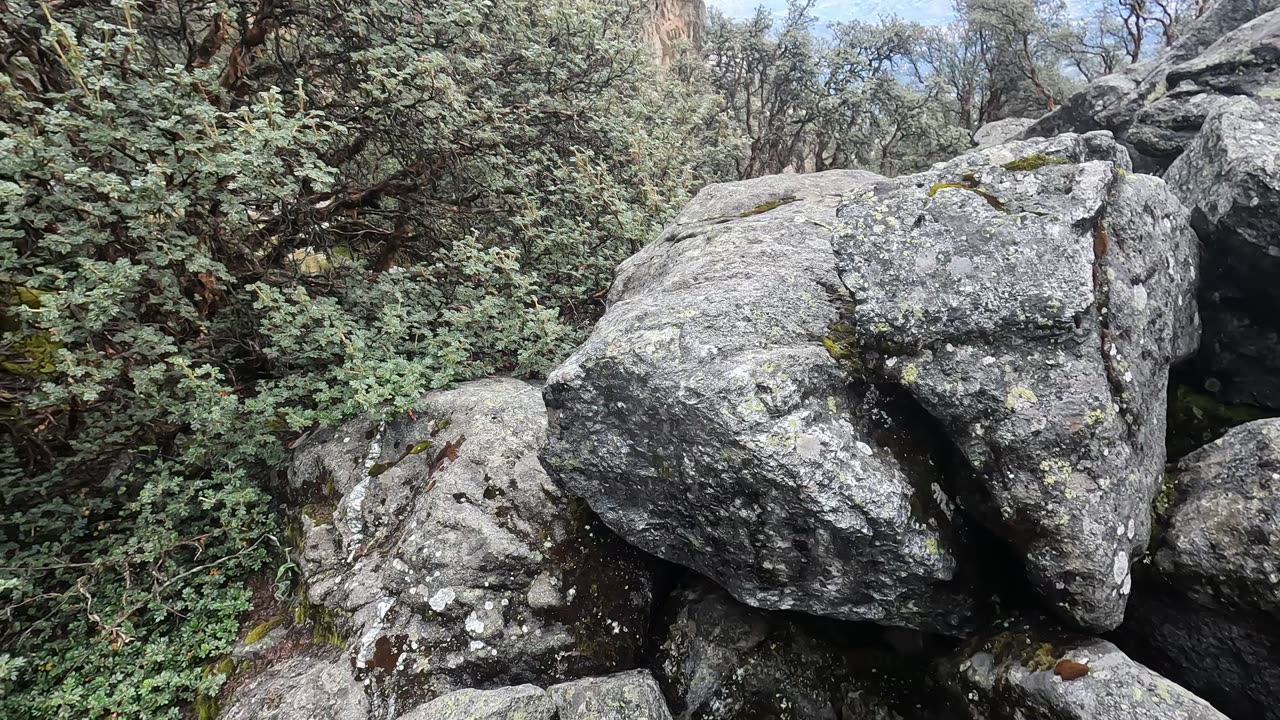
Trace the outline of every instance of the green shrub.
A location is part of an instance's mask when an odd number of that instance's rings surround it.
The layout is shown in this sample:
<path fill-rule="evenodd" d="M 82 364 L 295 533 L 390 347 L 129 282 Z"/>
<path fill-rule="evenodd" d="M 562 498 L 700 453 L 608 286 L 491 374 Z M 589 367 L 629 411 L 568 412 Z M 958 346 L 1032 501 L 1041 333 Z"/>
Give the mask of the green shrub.
<path fill-rule="evenodd" d="M 197 7 L 118 0 L 114 3 L 17 3 L 0 6 L 6 43 L 18 50 L 0 80 L 0 399 L 6 441 L 0 449 L 0 606 L 5 610 L 0 672 L 0 717 L 175 717 L 200 694 L 215 691 L 223 675 L 201 671 L 229 649 L 249 600 L 243 581 L 278 560 L 282 537 L 269 493 L 296 437 L 361 411 L 406 409 L 425 390 L 498 371 L 536 376 L 566 354 L 600 310 L 615 264 L 654 234 L 699 185 L 722 174 L 727 157 L 712 95 L 655 69 L 635 30 L 636 7 L 622 0 L 473 0 L 281 3 Z"/>

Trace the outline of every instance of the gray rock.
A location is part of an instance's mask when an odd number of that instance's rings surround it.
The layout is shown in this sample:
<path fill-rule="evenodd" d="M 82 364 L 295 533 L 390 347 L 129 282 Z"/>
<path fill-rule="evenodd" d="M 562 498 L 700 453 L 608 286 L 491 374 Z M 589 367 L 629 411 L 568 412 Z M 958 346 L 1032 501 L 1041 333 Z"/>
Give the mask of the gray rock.
<path fill-rule="evenodd" d="M 556 720 L 556 707 L 545 691 L 532 684 L 488 690 L 465 689 L 446 694 L 403 716 L 400 720 Z"/>
<path fill-rule="evenodd" d="M 1170 187 L 1192 211 L 1192 219 L 1204 246 L 1203 273 L 1200 300 L 1206 335 L 1197 360 L 1221 399 L 1280 408 L 1280 314 L 1280 286 L 1274 280 L 1280 276 L 1280 104 L 1238 98 L 1225 103 L 1207 119 L 1201 132 L 1165 175 Z"/>
<path fill-rule="evenodd" d="M 1154 557 L 1157 572 L 1203 605 L 1260 611 L 1280 618 L 1280 512 L 1280 419 L 1259 420 L 1232 429 L 1226 436 L 1184 458 L 1177 467 L 1170 489 L 1177 497 Z"/>
<path fill-rule="evenodd" d="M 671 716 L 656 682 L 647 670 L 638 670 L 604 677 L 589 678 L 553 686 L 547 690 L 559 713 L 558 720 L 671 720 Z"/>
<path fill-rule="evenodd" d="M 340 619 L 360 678 L 369 680 L 378 715 L 388 717 L 451 690 L 560 680 L 634 666 L 653 604 L 654 563 L 607 531 L 585 507 L 550 481 L 536 458 L 546 436 L 545 412 L 538 386 L 499 377 L 428 394 L 416 406 L 416 413 L 382 423 L 366 417 L 314 438 L 298 451 L 290 476 L 296 488 L 316 494 L 306 510 L 304 565 L 308 599 Z"/>
<path fill-rule="evenodd" d="M 1065 621 L 1091 629 L 1112 629 L 1120 623 L 1130 587 L 1129 566 L 1147 544 L 1151 502 L 1163 470 L 1165 398 L 1169 364 L 1194 350 L 1198 330 L 1193 295 L 1196 277 L 1196 242 L 1184 209 L 1157 178 L 1126 173 L 1123 152 L 1105 133 L 1021 142 L 975 151 L 921 174 L 884 182 L 842 206 L 836 248 L 853 307 L 849 323 L 866 380 L 898 383 L 940 424 L 963 458 L 955 473 L 963 505 L 1020 553 L 1035 590 Z"/>
<path fill-rule="evenodd" d="M 1273 616 L 1239 609 L 1210 608 L 1191 600 L 1181 591 L 1161 579 L 1140 574 L 1125 622 L 1114 639 L 1131 656 L 1190 690 L 1233 718 L 1257 720 L 1280 720 L 1280 665 L 1275 661 L 1280 655 L 1280 630 Z"/>
<path fill-rule="evenodd" d="M 302 655 L 286 659 L 254 674 L 232 690 L 219 719 L 224 720 L 369 720 L 370 704 L 361 683 L 352 675 L 350 662 L 344 657 L 330 658 Z"/>
<path fill-rule="evenodd" d="M 951 692 L 961 716 L 978 720 L 1020 720 L 1024 718 L 1049 718 L 1063 720 L 1227 720 L 1226 716 L 1182 687 L 1132 660 L 1111 643 L 1095 638 L 1075 638 L 1021 629 L 1006 631 L 978 645 L 970 645 L 955 658 L 940 664 L 941 683 Z"/>
<path fill-rule="evenodd" d="M 1179 42 L 1154 59 L 1122 69 L 1089 85 L 1027 129 L 1026 136 L 1050 136 L 1065 132 L 1081 132 L 1104 129 L 1111 131 L 1131 150 L 1136 168 L 1144 172 L 1162 172 L 1195 136 L 1207 115 L 1226 99 L 1237 96 L 1273 98 L 1280 92 L 1280 73 L 1275 72 L 1274 59 L 1280 50 L 1280 3 L 1276 0 L 1222 0 L 1189 27 Z"/>
<path fill-rule="evenodd" d="M 880 634 L 863 625 L 835 629 L 811 619 L 807 624 L 798 616 L 762 611 L 736 603 L 724 590 L 704 579 L 694 579 L 674 593 L 668 602 L 667 617 L 653 665 L 677 720 L 736 720 L 740 718 L 769 718 L 777 720 L 894 720 L 901 717 L 882 695 L 897 679 L 892 671 L 904 661 L 897 648 L 876 646 Z M 841 635 L 864 635 L 862 644 L 851 648 L 837 642 Z"/>
<path fill-rule="evenodd" d="M 1127 174 L 1124 150 L 1103 133 L 1023 142 L 979 150 L 918 175 L 890 180 L 863 175 L 816 175 L 715 186 L 703 192 L 658 242 L 623 264 L 608 311 L 587 343 L 550 377 L 546 390 L 553 434 L 544 457 L 548 467 L 633 544 L 710 576 L 747 604 L 947 632 L 964 632 L 984 594 L 965 558 L 968 537 L 951 499 L 960 490 L 969 509 L 1021 553 L 1034 586 L 1063 617 L 1078 625 L 1107 630 L 1120 624 L 1129 587 L 1129 562 L 1146 544 L 1151 500 L 1162 471 L 1167 366 L 1196 346 L 1195 241 L 1184 209 L 1157 178 Z M 957 447 L 965 460 L 958 473 L 948 460 Z"/>
<path fill-rule="evenodd" d="M 1019 118 L 1006 118 L 985 124 L 976 131 L 973 136 L 974 143 L 980 148 L 1004 143 L 1019 138 L 1029 127 L 1035 123 L 1035 119 Z"/>
<path fill-rule="evenodd" d="M 971 585 L 951 548 L 959 546 L 934 459 L 945 440 L 901 425 L 895 390 L 849 385 L 845 369 L 822 345 L 849 300 L 836 271 L 831 239 L 841 194 L 861 196 L 882 179 L 866 172 L 843 171 L 765 178 L 704 188 L 657 241 L 620 266 L 607 311 L 585 344 L 547 379 L 546 394 L 552 436 L 542 458 L 549 470 L 630 542 L 651 553 L 696 569 L 751 605 L 959 633 L 975 611 Z"/>
<path fill-rule="evenodd" d="M 1164 526 L 1153 549 L 1154 563 L 1136 584 L 1133 604 L 1117 639 L 1125 649 L 1237 718 L 1280 719 L 1280 597 L 1280 419 L 1254 421 L 1230 430 L 1224 437 L 1186 456 L 1169 477 L 1158 508 Z"/>

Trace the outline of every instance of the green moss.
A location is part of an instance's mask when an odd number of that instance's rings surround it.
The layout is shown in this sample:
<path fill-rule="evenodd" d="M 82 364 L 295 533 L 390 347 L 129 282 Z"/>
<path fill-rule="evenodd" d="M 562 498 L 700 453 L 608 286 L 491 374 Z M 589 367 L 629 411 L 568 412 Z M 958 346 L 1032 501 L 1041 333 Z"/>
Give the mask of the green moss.
<path fill-rule="evenodd" d="M 1053 669 L 1061 653 L 1053 642 L 1034 640 L 1028 632 L 1010 630 L 998 635 L 989 642 L 987 648 L 998 663 L 1015 662 L 1035 672 L 1043 672 Z"/>
<path fill-rule="evenodd" d="M 866 370 L 861 351 L 854 329 L 851 325 L 843 323 L 835 323 L 830 326 L 828 334 L 820 340 L 830 356 L 840 364 L 853 379 L 861 380 L 865 378 Z M 848 314 L 852 316 L 852 308 Z"/>
<path fill-rule="evenodd" d="M 250 629 L 245 635 L 244 642 L 247 645 L 251 645 L 260 641 L 269 633 L 283 622 L 285 617 L 281 615 L 262 622 Z"/>
<path fill-rule="evenodd" d="M 1173 475 L 1166 472 L 1162 477 L 1160 486 L 1152 504 L 1153 515 L 1157 521 L 1163 523 L 1168 517 L 1169 513 L 1177 502 L 1178 496 L 1176 485 Z"/>
<path fill-rule="evenodd" d="M 798 198 L 791 196 L 784 197 L 764 202 L 747 211 L 741 213 L 740 217 L 746 218 L 762 214 L 768 212 L 786 204 L 797 201 Z"/>
<path fill-rule="evenodd" d="M 1007 170 L 1018 172 L 1027 171 L 1033 171 L 1049 165 L 1057 165 L 1072 164 L 1070 159 L 1055 156 L 1051 156 L 1041 153 L 1036 153 L 1004 164 L 1002 167 Z"/>

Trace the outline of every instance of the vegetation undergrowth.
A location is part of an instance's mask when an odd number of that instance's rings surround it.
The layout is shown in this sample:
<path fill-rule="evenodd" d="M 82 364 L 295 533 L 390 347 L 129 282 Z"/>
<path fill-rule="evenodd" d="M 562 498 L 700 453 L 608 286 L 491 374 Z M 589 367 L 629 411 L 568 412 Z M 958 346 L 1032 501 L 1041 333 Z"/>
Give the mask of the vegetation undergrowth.
<path fill-rule="evenodd" d="M 30 718 L 179 717 L 226 678 L 215 668 L 237 637 L 251 598 L 244 581 L 283 563 L 284 536 L 269 493 L 294 441 L 310 430 L 364 411 L 404 411 L 426 390 L 497 372 L 540 374 L 577 342 L 600 309 L 616 263 L 639 248 L 705 181 L 726 176 L 717 163 L 729 156 L 715 98 L 690 77 L 660 74 L 637 28 L 639 5 L 617 0 L 303 2 L 185 6 L 129 0 L 95 3 L 21 1 L 0 6 L 0 29 L 16 52 L 0 78 L 0 409 L 5 419 L 0 455 L 1 717 Z"/>

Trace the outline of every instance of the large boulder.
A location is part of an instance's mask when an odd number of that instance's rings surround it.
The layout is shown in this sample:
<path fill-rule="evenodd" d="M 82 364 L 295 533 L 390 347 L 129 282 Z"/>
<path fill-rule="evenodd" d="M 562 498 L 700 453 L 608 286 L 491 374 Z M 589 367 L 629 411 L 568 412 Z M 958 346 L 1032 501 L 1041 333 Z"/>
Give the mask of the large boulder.
<path fill-rule="evenodd" d="M 1200 305 L 1204 323 L 1204 337 L 1198 360 L 1201 371 L 1222 400 L 1280 408 L 1280 312 L 1280 286 L 1275 279 L 1280 276 L 1280 103 L 1251 101 L 1240 97 L 1218 108 L 1204 124 L 1203 128 L 1165 175 L 1170 187 L 1192 211 L 1192 221 L 1203 242 L 1204 252 Z"/>
<path fill-rule="evenodd" d="M 1023 559 L 1034 588 L 1065 620 L 1090 629 L 1111 629 L 1121 622 L 1129 588 L 1129 565 L 1145 546 L 1150 524 L 1149 506 L 1163 471 L 1166 391 L 1169 364 L 1195 349 L 1196 242 L 1184 209 L 1158 178 L 1127 173 L 1124 152 L 1104 133 L 1008 144 L 974 152 L 920 174 L 878 184 L 868 197 L 851 199 L 841 209 L 836 243 L 843 282 L 853 298 L 848 324 L 867 380 L 896 382 L 940 424 L 963 458 L 952 470 L 965 508 L 1008 542 Z"/>
<path fill-rule="evenodd" d="M 1159 507 L 1164 524 L 1155 546 L 1151 573 L 1138 585 L 1133 612 L 1122 628 L 1121 640 L 1140 657 L 1235 716 L 1276 720 L 1280 713 L 1280 579 L 1280 419 L 1255 421 L 1235 428 L 1224 437 L 1182 459 L 1169 479 Z"/>
<path fill-rule="evenodd" d="M 900 686 L 905 680 L 894 671 L 909 662 L 910 655 L 884 641 L 884 633 L 864 624 L 832 628 L 833 622 L 780 613 L 770 613 L 739 604 L 722 589 L 703 579 L 693 579 L 677 590 L 668 600 L 653 666 L 677 720 L 734 720 L 752 718 L 808 720 L 893 720 L 900 717 L 894 703 L 903 700 Z M 918 698 L 906 698 L 909 705 Z"/>
<path fill-rule="evenodd" d="M 1177 684 L 1134 661 L 1112 644 L 1096 638 L 1079 638 L 1020 626 L 966 646 L 954 657 L 939 664 L 939 682 L 951 694 L 953 711 L 960 717 L 976 720 L 1021 720 L 1025 718 L 1051 718 L 1059 720 L 1229 720 L 1222 713 Z"/>
<path fill-rule="evenodd" d="M 969 628 L 988 589 L 975 579 L 974 543 L 952 501 L 960 494 L 971 512 L 1020 553 L 1036 590 L 1068 621 L 1094 629 L 1119 624 L 1129 589 L 1129 564 L 1147 541 L 1149 510 L 1164 463 L 1163 432 L 1168 365 L 1195 348 L 1195 240 L 1184 209 L 1158 179 L 1128 173 L 1124 150 L 1104 133 L 1016 143 L 977 151 L 925 173 L 891 180 L 855 173 L 772 178 L 711 187 L 701 193 L 658 241 L 622 265 L 608 310 L 587 343 L 549 378 L 546 390 L 552 433 L 543 459 L 556 476 L 586 499 L 608 524 L 644 550 L 697 569 L 750 605 L 949 632 Z"/>
<path fill-rule="evenodd" d="M 386 422 L 366 417 L 310 439 L 298 452 L 289 475 L 297 491 L 313 494 L 304 511 L 303 564 L 308 602 L 334 620 L 348 643 L 358 677 L 367 681 L 379 712 L 387 717 L 451 690 L 570 679 L 635 666 L 653 605 L 654 563 L 605 529 L 585 507 L 548 478 L 536 457 L 546 438 L 546 417 L 539 387 L 517 380 L 494 378 L 428 394 L 407 414 Z"/>
<path fill-rule="evenodd" d="M 531 684 L 486 690 L 466 689 L 455 691 L 440 697 L 403 716 L 400 720 L 556 720 L 556 709 L 554 703 L 544 690 Z"/>
<path fill-rule="evenodd" d="M 1276 73 L 1274 60 L 1280 50 L 1280 0 L 1222 0 L 1192 24 L 1177 43 L 1157 57 L 1095 81 L 1068 99 L 1062 106 L 1041 118 L 1027 130 L 1027 136 L 1050 136 L 1065 132 L 1080 132 L 1104 129 L 1112 132 L 1130 148 L 1136 168 L 1144 172 L 1162 172 L 1194 138 L 1205 118 L 1218 106 L 1232 97 L 1247 96 L 1265 98 L 1280 95 L 1280 73 Z"/>
<path fill-rule="evenodd" d="M 981 148 L 1001 144 L 1019 138 L 1029 127 L 1035 123 L 1034 119 L 1021 118 L 1014 117 L 999 120 L 984 124 L 974 133 L 973 138 L 975 145 Z"/>
<path fill-rule="evenodd" d="M 957 632 L 968 626 L 975 609 L 972 581 L 956 556 L 958 527 L 941 486 L 945 441 L 899 407 L 901 392 L 867 384 L 851 386 L 844 365 L 822 344 L 850 301 L 836 270 L 832 233 L 841 196 L 861 197 L 882 179 L 867 172 L 837 171 L 807 175 L 776 176 L 704 188 L 656 242 L 622 264 L 611 291 L 608 310 L 584 345 L 549 377 L 545 391 L 552 434 L 543 458 L 550 472 L 589 503 L 605 522 L 640 548 L 709 575 L 748 605 Z"/>

